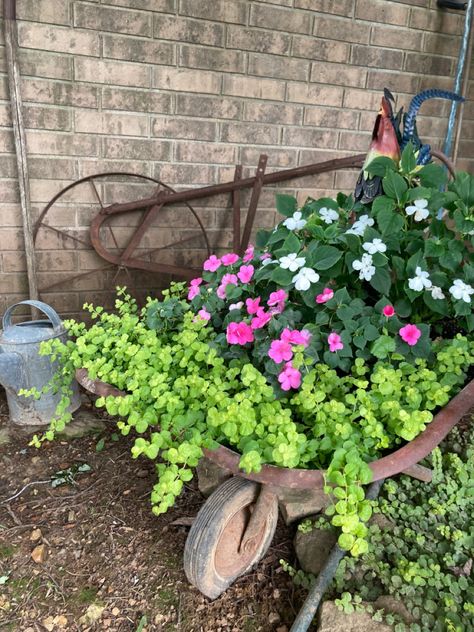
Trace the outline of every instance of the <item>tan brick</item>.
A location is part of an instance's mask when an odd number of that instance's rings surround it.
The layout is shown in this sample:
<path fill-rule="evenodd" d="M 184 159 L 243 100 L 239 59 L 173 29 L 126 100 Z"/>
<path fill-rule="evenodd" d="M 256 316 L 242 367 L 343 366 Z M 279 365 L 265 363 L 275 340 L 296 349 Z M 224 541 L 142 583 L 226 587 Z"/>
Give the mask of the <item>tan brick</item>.
<path fill-rule="evenodd" d="M 453 59 L 439 56 L 424 55 L 417 53 L 407 53 L 405 59 L 405 69 L 409 72 L 416 72 L 422 74 L 441 75 L 448 76 L 452 74 Z"/>
<path fill-rule="evenodd" d="M 245 111 L 244 120 L 259 122 L 263 122 L 279 124 L 286 124 L 297 125 L 301 124 L 303 109 L 301 106 L 253 102 L 247 102 L 245 105 Z"/>
<path fill-rule="evenodd" d="M 98 87 L 88 86 L 75 83 L 65 83 L 40 79 L 26 78 L 22 80 L 22 94 L 24 102 L 35 102 L 59 105 L 68 105 L 72 106 L 96 108 L 98 101 Z"/>
<path fill-rule="evenodd" d="M 423 50 L 423 38 L 421 33 L 412 29 L 406 28 L 399 28 L 391 26 L 385 26 L 378 24 L 372 30 L 370 42 L 372 45 L 401 50 L 414 50 L 419 51 Z"/>
<path fill-rule="evenodd" d="M 36 50 L 20 49 L 20 71 L 22 76 L 43 77 L 57 79 L 71 80 L 73 70 L 72 57 L 68 55 L 45 52 Z"/>
<path fill-rule="evenodd" d="M 333 62 L 344 62 L 349 60 L 350 45 L 343 42 L 337 42 L 334 40 L 323 40 L 312 37 L 301 37 L 293 40 L 292 54 L 297 57 Z"/>
<path fill-rule="evenodd" d="M 161 64 L 166 65 L 175 63 L 175 45 L 165 42 L 160 42 L 137 38 L 103 35 L 103 47 L 104 57 L 153 64 Z"/>
<path fill-rule="evenodd" d="M 336 148 L 337 144 L 338 134 L 337 130 L 324 130 L 305 128 L 285 128 L 283 134 L 283 144 L 298 147 L 315 147 L 327 149 Z"/>
<path fill-rule="evenodd" d="M 201 47 L 182 45 L 180 48 L 180 64 L 185 67 L 219 71 L 236 72 L 240 73 L 244 72 L 245 58 L 243 52 L 206 47 Z"/>
<path fill-rule="evenodd" d="M 266 4 L 283 6 L 292 7 L 293 5 L 293 0 L 260 0 L 261 3 Z"/>
<path fill-rule="evenodd" d="M 242 164 L 247 165 L 257 166 L 260 155 L 264 153 L 268 155 L 268 159 L 267 163 L 268 171 L 272 171 L 276 167 L 289 168 L 297 165 L 297 150 L 289 148 L 284 148 L 278 149 L 273 147 L 261 146 L 251 146 L 249 147 L 242 147 L 241 152 L 241 160 Z"/>
<path fill-rule="evenodd" d="M 81 178 L 87 176 L 94 175 L 98 173 L 123 172 L 137 173 L 143 175 L 149 175 L 150 171 L 149 162 L 137 160 L 120 160 L 96 159 L 91 159 L 91 160 L 82 158 L 78 163 L 78 173 L 77 178 Z"/>
<path fill-rule="evenodd" d="M 242 105 L 240 101 L 223 97 L 207 97 L 196 95 L 179 94 L 177 97 L 176 112 L 182 115 L 207 118 L 240 119 L 242 110 Z"/>
<path fill-rule="evenodd" d="M 176 10 L 177 0 L 102 0 L 102 4 L 125 7 L 128 8 L 144 10 L 160 13 L 174 13 Z"/>
<path fill-rule="evenodd" d="M 403 52 L 399 50 L 384 49 L 376 47 L 353 45 L 352 48 L 352 62 L 357 65 L 386 69 L 401 70 L 403 62 Z"/>
<path fill-rule="evenodd" d="M 4 252 L 2 255 L 2 268 L 4 272 L 27 272 L 26 259 L 24 253 L 20 252 Z"/>
<path fill-rule="evenodd" d="M 228 95 L 270 100 L 278 100 L 283 101 L 285 97 L 285 84 L 281 81 L 270 79 L 246 77 L 235 75 L 225 75 L 223 79 L 223 93 Z"/>
<path fill-rule="evenodd" d="M 305 84 L 293 83 L 288 85 L 288 101 L 292 102 L 313 104 L 316 105 L 332 105 L 337 107 L 342 104 L 343 92 L 344 92 L 342 88 L 331 86 L 309 85 Z"/>
<path fill-rule="evenodd" d="M 98 33 L 53 26 L 48 24 L 30 23 L 20 23 L 18 25 L 18 36 L 20 46 L 27 48 L 39 49 L 48 51 L 70 53 L 77 55 L 99 56 L 100 52 L 99 37 Z"/>
<path fill-rule="evenodd" d="M 408 21 L 410 8 L 406 6 L 385 0 L 356 0 L 355 17 L 363 20 L 367 20 L 371 22 L 379 22 L 383 24 L 406 25 Z"/>
<path fill-rule="evenodd" d="M 34 22 L 41 22 L 51 24 L 67 25 L 70 24 L 69 8 L 69 4 L 63 0 L 50 0 L 43 2 L 36 0 L 17 0 L 16 4 L 17 8 L 16 14 L 18 20 L 26 20 Z"/>
<path fill-rule="evenodd" d="M 392 91 L 395 97 L 397 91 L 414 94 L 418 91 L 419 81 L 420 77 L 416 74 L 412 74 L 404 73 L 373 70 L 369 70 L 366 86 L 368 88 L 382 91 L 384 87 L 388 87 Z"/>
<path fill-rule="evenodd" d="M 202 70 L 192 70 L 179 68 L 165 67 L 158 67 L 154 69 L 154 87 L 169 90 L 183 92 L 220 93 L 221 77 L 218 73 L 207 72 Z"/>
<path fill-rule="evenodd" d="M 74 3 L 74 26 L 78 27 L 104 31 L 149 37 L 152 35 L 152 20 L 150 14 L 130 10 L 109 8 L 108 7 Z"/>
<path fill-rule="evenodd" d="M 26 291 L 28 289 L 28 285 L 26 275 L 22 274 L 12 273 L 5 273 L 0 276 L 0 293 L 13 292 L 13 293 Z"/>
<path fill-rule="evenodd" d="M 198 143 L 184 142 L 176 141 L 176 160 L 183 162 L 214 164 L 232 164 L 236 162 L 236 148 L 229 145 L 222 145 L 215 143 Z"/>
<path fill-rule="evenodd" d="M 349 132 L 343 131 L 340 132 L 339 143 L 338 147 L 341 149 L 349 150 L 355 153 L 358 152 L 362 152 L 367 150 L 369 146 L 370 142 L 370 134 L 367 132 L 363 132 L 359 133 L 355 132 Z"/>
<path fill-rule="evenodd" d="M 229 25 L 227 29 L 227 46 L 231 48 L 236 48 L 240 50 L 245 50 L 266 53 L 270 53 L 283 55 L 287 55 L 290 49 L 291 43 L 291 38 L 289 35 L 273 31 L 266 31 L 258 29 L 250 29 L 237 26 Z"/>
<path fill-rule="evenodd" d="M 5 103 L 0 103 L 0 126 L 11 126 L 12 124 L 10 105 L 8 103 L 4 102 Z"/>
<path fill-rule="evenodd" d="M 311 26 L 312 16 L 308 13 L 291 9 L 284 9 L 253 4 L 252 3 L 250 15 L 250 25 L 268 29 L 280 30 L 291 33 L 300 33 L 309 34 L 311 31 Z"/>
<path fill-rule="evenodd" d="M 161 14 L 154 15 L 154 37 L 161 39 L 198 44 L 204 44 L 216 46 L 223 46 L 225 35 L 225 25 L 216 23 L 174 16 L 168 16 Z"/>
<path fill-rule="evenodd" d="M 359 113 L 345 109 L 324 108 L 318 107 L 305 107 L 304 124 L 307 125 L 311 125 L 319 127 L 324 127 L 333 129 L 336 134 L 336 129 L 357 129 L 359 117 Z"/>
<path fill-rule="evenodd" d="M 321 12 L 335 14 L 345 16 L 353 16 L 354 0 L 339 0 L 336 2 L 333 0 L 295 0 L 294 8 L 299 8 L 306 9 L 317 12 Z"/>
<path fill-rule="evenodd" d="M 438 55 L 444 55 L 450 57 L 457 57 L 458 53 L 458 46 L 452 35 L 443 35 L 439 33 L 426 33 L 424 39 L 424 51 L 430 53 L 434 53 Z"/>
<path fill-rule="evenodd" d="M 358 22 L 341 17 L 332 17 L 316 16 L 313 30 L 313 34 L 320 37 L 346 41 L 351 42 L 365 44 L 369 42 L 370 32 L 370 24 L 363 22 Z"/>
<path fill-rule="evenodd" d="M 250 144 L 258 143 L 259 144 L 278 144 L 279 134 L 279 129 L 277 126 L 265 125 L 261 125 L 249 123 L 223 123 L 221 127 L 221 141 Z"/>
<path fill-rule="evenodd" d="M 413 8 L 411 12 L 410 27 L 416 29 L 427 30 L 445 34 L 458 34 L 462 33 L 463 27 L 463 16 L 453 12 L 441 11 L 437 8 L 433 11 L 429 11 L 425 8 L 421 9 Z"/>
<path fill-rule="evenodd" d="M 9 251 L 24 250 L 22 231 L 14 228 L 3 228 L 0 232 L 0 251 Z M 3 289 L 3 291 L 15 291 L 13 290 Z"/>
<path fill-rule="evenodd" d="M 3 178 L 13 178 L 17 177 L 17 166 L 15 157 L 12 155 L 0 155 L 0 172 Z M 3 215 L 2 217 L 2 223 L 3 221 Z M 1 210 L 0 215 L 1 217 Z"/>
<path fill-rule="evenodd" d="M 14 149 L 14 145 L 13 132 L 11 129 L 0 129 L 0 153 L 13 153 Z"/>
<path fill-rule="evenodd" d="M 353 65 L 346 65 L 327 62 L 313 62 L 310 81 L 323 84 L 332 84 L 344 86 L 352 86 L 357 87 L 364 86 L 366 81 L 367 71 L 366 67 L 360 67 Z"/>
<path fill-rule="evenodd" d="M 103 140 L 103 157 L 116 159 L 121 158 L 136 160 L 169 160 L 171 152 L 171 143 L 160 140 L 128 139 L 105 137 Z"/>
<path fill-rule="evenodd" d="M 67 131 L 71 129 L 71 116 L 69 110 L 55 107 L 47 107 L 36 105 L 29 105 L 24 107 L 24 122 L 26 128 L 49 130 Z"/>
<path fill-rule="evenodd" d="M 50 252 L 39 252 L 37 258 L 38 270 L 41 272 L 45 271 L 49 272 L 54 271 L 59 271 L 63 272 L 68 271 L 77 271 L 78 267 L 78 253 L 70 251 L 52 251 Z"/>
<path fill-rule="evenodd" d="M 133 136 L 148 136 L 148 119 L 146 116 L 137 114 L 122 114 L 98 112 L 87 110 L 77 110 L 74 114 L 74 127 L 76 132 L 81 132 L 103 134 Z"/>
<path fill-rule="evenodd" d="M 59 172 L 56 179 L 42 179 L 30 178 L 30 191 L 32 203 L 40 203 L 43 205 L 50 201 L 58 191 L 72 183 L 71 181 L 65 178 Z M 69 209 L 69 212 L 65 214 L 57 208 L 53 208 L 48 213 L 48 221 L 53 227 L 68 226 L 73 222 L 66 222 L 64 218 L 75 214 L 75 210 Z M 59 212 L 61 216 L 61 220 L 56 219 Z"/>
<path fill-rule="evenodd" d="M 273 55 L 249 54 L 248 74 L 266 77 L 273 77 L 277 78 L 304 81 L 308 79 L 310 66 L 310 62 L 299 59 L 290 59 L 286 57 L 282 57 Z"/>
<path fill-rule="evenodd" d="M 172 185 L 177 184 L 181 186 L 186 185 L 194 185 L 198 184 L 203 185 L 216 183 L 216 167 L 207 165 L 177 164 L 161 164 L 154 167 L 154 176 L 162 181 Z"/>
<path fill-rule="evenodd" d="M 105 83 L 126 86 L 146 87 L 150 85 L 150 69 L 143 65 L 124 62 L 75 58 L 74 63 L 74 74 L 76 81 L 83 81 L 95 83 Z"/>
<path fill-rule="evenodd" d="M 42 158 L 31 157 L 28 162 L 29 168 L 29 174 L 31 178 L 42 179 L 51 179 L 56 180 L 60 173 L 62 178 L 73 180 L 78 177 L 78 173 L 76 161 L 73 159 L 67 158 L 65 159 L 40 157 Z"/>
<path fill-rule="evenodd" d="M 343 107 L 351 109 L 362 110 L 370 113 L 374 111 L 378 112 L 380 106 L 381 98 L 380 92 L 371 92 L 367 90 L 358 90 L 350 88 L 352 89 L 346 89 L 344 95 L 344 100 Z"/>
<path fill-rule="evenodd" d="M 102 90 L 102 106 L 104 109 L 123 110 L 134 112 L 139 112 L 164 113 L 171 112 L 173 107 L 173 100 L 172 95 L 150 90 L 125 89 L 114 86 L 112 87 L 104 87 Z"/>
<path fill-rule="evenodd" d="M 6 226 L 13 227 L 19 227 L 23 225 L 23 222 L 21 218 L 21 209 L 19 204 L 6 204 L 2 202 L 0 206 L 0 212 L 2 219 L 2 230 L 1 228 L 0 233 L 4 230 Z"/>
<path fill-rule="evenodd" d="M 358 171 L 353 169 L 347 171 L 343 170 L 335 172 L 335 188 L 339 191 L 348 191 L 352 192 L 355 186 L 357 179 L 358 175 Z"/>
<path fill-rule="evenodd" d="M 242 0 L 200 0 L 197 2 L 194 0 L 181 0 L 180 5 L 180 14 L 187 15 L 193 17 L 208 19 L 212 16 L 212 20 L 228 23 L 246 24 L 247 11 L 246 2 Z"/>
<path fill-rule="evenodd" d="M 87 156 L 98 155 L 98 139 L 93 136 L 77 135 L 58 132 L 54 134 L 44 131 L 31 130 L 27 132 L 27 145 L 29 154 L 52 154 L 70 156 Z"/>
<path fill-rule="evenodd" d="M 304 149 L 300 151 L 299 159 L 299 163 L 304 165 L 311 164 L 315 164 L 338 158 L 344 157 L 351 154 L 349 152 L 340 150 L 308 149 Z"/>
<path fill-rule="evenodd" d="M 152 135 L 161 138 L 178 138 L 200 140 L 215 140 L 217 136 L 217 124 L 213 122 L 192 119 L 160 117 L 152 119 Z"/>

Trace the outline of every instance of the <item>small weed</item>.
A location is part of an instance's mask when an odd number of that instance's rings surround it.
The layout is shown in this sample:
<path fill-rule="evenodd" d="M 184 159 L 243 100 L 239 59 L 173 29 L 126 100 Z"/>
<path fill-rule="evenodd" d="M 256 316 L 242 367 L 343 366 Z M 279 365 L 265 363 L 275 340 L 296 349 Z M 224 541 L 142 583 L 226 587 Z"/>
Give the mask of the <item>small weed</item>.
<path fill-rule="evenodd" d="M 0 545 L 0 559 L 7 559 L 11 557 L 16 553 L 17 547 L 12 545 Z"/>

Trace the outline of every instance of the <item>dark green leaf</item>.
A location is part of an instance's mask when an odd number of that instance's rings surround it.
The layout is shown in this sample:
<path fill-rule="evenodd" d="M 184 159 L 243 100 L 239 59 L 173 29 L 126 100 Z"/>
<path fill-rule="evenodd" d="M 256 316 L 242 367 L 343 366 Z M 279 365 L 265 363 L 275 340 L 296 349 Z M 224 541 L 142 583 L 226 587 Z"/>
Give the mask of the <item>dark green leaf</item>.
<path fill-rule="evenodd" d="M 373 160 L 366 166 L 364 170 L 370 174 L 382 177 L 386 175 L 386 173 L 394 171 L 397 167 L 394 161 L 389 158 L 385 156 L 379 156 Z"/>
<path fill-rule="evenodd" d="M 312 255 L 312 265 L 315 269 L 320 270 L 326 270 L 330 268 L 339 261 L 343 253 L 339 250 L 332 246 L 324 245 L 316 248 Z"/>
<path fill-rule="evenodd" d="M 384 177 L 382 182 L 384 193 L 388 196 L 400 202 L 404 193 L 408 190 L 408 186 L 404 178 L 398 174 L 393 171 L 389 171 L 385 177 Z"/>
<path fill-rule="evenodd" d="M 399 232 L 404 224 L 404 220 L 402 216 L 397 212 L 393 210 L 387 208 L 380 211 L 377 216 L 377 222 L 380 229 L 382 235 L 391 234 L 395 234 Z"/>
<path fill-rule="evenodd" d="M 371 277 L 370 283 L 376 290 L 385 295 L 388 295 L 391 285 L 391 281 L 389 273 L 387 268 L 376 268 L 376 273 Z"/>
<path fill-rule="evenodd" d="M 409 174 L 415 169 L 416 165 L 416 159 L 413 145 L 410 140 L 405 147 L 402 153 L 400 165 L 402 170 L 404 174 Z"/>
<path fill-rule="evenodd" d="M 395 351 L 396 345 L 395 341 L 391 336 L 382 335 L 375 341 L 371 347 L 371 351 L 374 356 L 380 359 L 384 359 L 391 353 Z"/>
<path fill-rule="evenodd" d="M 276 207 L 279 213 L 287 217 L 291 217 L 297 209 L 297 201 L 295 197 L 289 195 L 283 194 L 276 194 Z"/>

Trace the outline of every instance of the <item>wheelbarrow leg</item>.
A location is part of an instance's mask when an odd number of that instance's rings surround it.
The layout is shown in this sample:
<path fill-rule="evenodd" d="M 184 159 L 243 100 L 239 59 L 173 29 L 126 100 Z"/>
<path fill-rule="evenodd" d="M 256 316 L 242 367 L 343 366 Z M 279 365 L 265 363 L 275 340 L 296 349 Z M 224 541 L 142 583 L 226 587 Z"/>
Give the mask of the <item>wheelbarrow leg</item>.
<path fill-rule="evenodd" d="M 259 159 L 256 175 L 246 220 L 243 233 L 239 254 L 242 255 L 248 246 L 257 208 L 258 202 L 263 184 L 263 177 L 265 172 L 268 156 L 264 154 L 262 154 Z"/>
<path fill-rule="evenodd" d="M 272 508 L 277 500 L 276 494 L 272 491 L 268 485 L 262 485 L 260 491 L 257 501 L 251 515 L 246 529 L 240 544 L 240 551 L 249 551 L 254 545 L 255 538 L 261 534 L 264 525 Z"/>
<path fill-rule="evenodd" d="M 233 251 L 236 253 L 240 253 L 241 227 L 240 219 L 241 219 L 240 212 L 241 214 L 240 203 L 240 188 L 235 188 L 232 193 L 233 215 Z M 234 178 L 234 183 L 242 179 L 242 165 L 237 165 L 235 169 Z"/>

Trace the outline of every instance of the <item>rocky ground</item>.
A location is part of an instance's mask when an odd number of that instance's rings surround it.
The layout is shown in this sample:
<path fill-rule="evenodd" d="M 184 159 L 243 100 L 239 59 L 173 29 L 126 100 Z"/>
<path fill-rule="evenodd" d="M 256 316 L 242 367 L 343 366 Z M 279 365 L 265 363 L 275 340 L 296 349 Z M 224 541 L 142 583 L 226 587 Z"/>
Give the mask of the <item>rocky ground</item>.
<path fill-rule="evenodd" d="M 256 570 L 242 578 L 221 597 L 211 603 L 188 583 L 182 568 L 182 555 L 190 518 L 196 515 L 204 499 L 192 481 L 176 506 L 164 516 L 152 516 L 148 496 L 154 481 L 153 464 L 146 459 L 132 460 L 130 453 L 130 439 L 112 436 L 113 430 L 86 407 L 77 434 L 94 429 L 94 434 L 44 445 L 38 450 L 28 446 L 28 433 L 10 430 L 5 399 L 0 399 L 0 604 L 0 630 L 20 632 L 58 631 L 89 632 L 108 630 L 115 632 L 156 632 L 160 631 L 201 632 L 287 632 L 306 594 L 296 588 L 278 563 L 282 557 L 294 564 L 292 541 L 294 530 L 280 524 L 271 547 Z M 51 480 L 60 472 L 85 463 L 91 470 L 76 473 L 74 482 L 52 487 Z M 22 494 L 5 502 L 26 486 Z"/>

